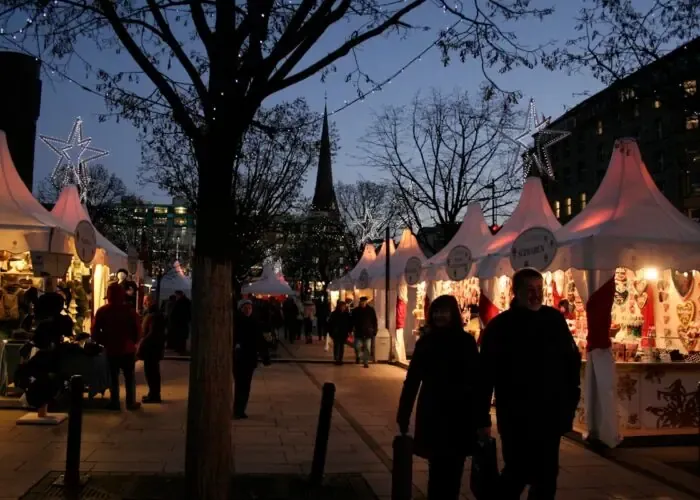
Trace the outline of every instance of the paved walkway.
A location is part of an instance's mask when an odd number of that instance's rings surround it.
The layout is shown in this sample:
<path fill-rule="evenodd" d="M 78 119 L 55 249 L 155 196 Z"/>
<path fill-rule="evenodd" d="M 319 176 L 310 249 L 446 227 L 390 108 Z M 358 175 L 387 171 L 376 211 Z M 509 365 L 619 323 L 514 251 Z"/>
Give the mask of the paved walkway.
<path fill-rule="evenodd" d="M 388 499 L 390 492 L 389 460 L 391 456 L 391 441 L 395 434 L 394 414 L 404 370 L 386 365 L 374 365 L 367 369 L 352 364 L 341 367 L 315 363 L 304 364 L 282 363 L 256 371 L 248 421 L 233 422 L 235 467 L 238 473 L 309 472 L 320 398 L 319 385 L 328 380 L 336 383 L 338 408 L 334 412 L 326 472 L 361 472 L 381 499 Z M 164 371 L 166 404 L 161 407 L 147 407 L 141 412 L 116 414 L 97 412 L 85 414 L 83 444 L 83 470 L 90 471 L 176 472 L 184 470 L 184 432 L 188 363 L 164 362 Z M 16 411 L 0 410 L 0 499 L 18 498 L 50 470 L 62 470 L 65 454 L 66 424 L 56 428 L 15 427 L 15 419 L 22 414 Z M 562 448 L 562 466 L 560 499 L 623 499 L 632 498 L 685 500 L 690 498 L 643 476 L 632 473 L 574 444 L 565 443 Z M 416 459 L 414 480 L 418 489 L 424 491 L 427 477 L 425 463 Z M 471 498 L 465 474 L 464 498 Z M 144 387 L 140 384 L 138 393 L 143 395 Z"/>

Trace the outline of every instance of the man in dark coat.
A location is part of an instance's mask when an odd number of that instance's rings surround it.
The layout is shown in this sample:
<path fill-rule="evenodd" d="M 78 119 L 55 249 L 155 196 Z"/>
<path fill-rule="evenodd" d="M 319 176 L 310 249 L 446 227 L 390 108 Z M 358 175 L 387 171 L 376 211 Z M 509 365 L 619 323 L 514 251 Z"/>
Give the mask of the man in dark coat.
<path fill-rule="evenodd" d="M 348 337 L 352 330 L 352 319 L 348 310 L 346 303 L 342 301 L 338 301 L 336 308 L 331 314 L 328 323 L 328 331 L 333 343 L 333 352 L 334 360 L 336 365 L 342 365 L 343 361 L 345 345 Z"/>
<path fill-rule="evenodd" d="M 526 268 L 515 273 L 513 280 L 514 300 L 510 308 L 497 316 L 488 324 L 481 338 L 482 404 L 485 409 L 490 407 L 492 395 L 495 390 L 497 420 L 505 466 L 502 473 L 499 500 L 519 499 L 526 485 L 530 485 L 529 500 L 553 500 L 556 494 L 561 436 L 571 430 L 580 395 L 580 355 L 564 318 L 558 310 L 543 305 L 543 278 L 537 270 Z M 481 434 L 489 434 L 490 420 L 482 424 Z"/>
<path fill-rule="evenodd" d="M 239 304 L 235 325 L 234 342 L 234 419 L 243 419 L 247 418 L 246 410 L 249 398 L 253 376 L 258 363 L 258 357 L 262 358 L 264 366 L 270 365 L 269 354 L 260 322 L 253 314 L 253 303 L 249 300 L 243 300 Z"/>
<path fill-rule="evenodd" d="M 284 326 L 285 324 L 285 335 L 286 339 L 289 343 L 293 343 L 296 339 L 298 332 L 298 319 L 300 312 L 293 298 L 290 295 L 284 302 L 282 307 Z"/>
<path fill-rule="evenodd" d="M 360 297 L 359 306 L 353 310 L 352 315 L 354 330 L 356 358 L 356 365 L 362 361 L 365 368 L 369 368 L 369 359 L 371 350 L 372 340 L 377 335 L 378 322 L 375 310 L 369 305 L 367 297 Z"/>
<path fill-rule="evenodd" d="M 174 293 L 176 298 L 169 318 L 168 325 L 170 330 L 169 334 L 171 341 L 172 348 L 177 351 L 180 355 L 187 355 L 187 343 L 191 319 L 191 300 L 181 291 L 179 290 Z"/>

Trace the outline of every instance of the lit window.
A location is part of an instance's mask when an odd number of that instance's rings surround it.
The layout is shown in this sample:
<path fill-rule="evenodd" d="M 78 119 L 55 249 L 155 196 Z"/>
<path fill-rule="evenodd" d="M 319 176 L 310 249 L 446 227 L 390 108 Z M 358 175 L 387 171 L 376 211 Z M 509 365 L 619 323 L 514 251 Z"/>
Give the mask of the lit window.
<path fill-rule="evenodd" d="M 559 201 L 555 201 L 554 204 L 554 214 L 556 218 L 560 218 L 561 213 L 560 207 L 560 203 Z"/>
<path fill-rule="evenodd" d="M 603 123 L 602 121 L 598 121 L 597 126 L 597 135 L 602 135 L 603 133 Z"/>
<path fill-rule="evenodd" d="M 581 193 L 580 196 L 580 207 L 582 211 L 586 206 L 587 204 L 587 197 L 586 193 Z"/>
<path fill-rule="evenodd" d="M 566 198 L 566 215 L 569 216 L 572 214 L 572 199 L 570 198 Z"/>
<path fill-rule="evenodd" d="M 175 225 L 180 226 L 184 226 L 188 223 L 187 222 L 186 218 L 182 217 L 176 217 L 174 223 L 175 221 Z"/>
<path fill-rule="evenodd" d="M 168 212 L 168 208 L 166 207 L 161 206 L 157 206 L 153 208 L 153 212 L 156 214 L 167 214 Z"/>
<path fill-rule="evenodd" d="M 661 106 L 661 101 L 657 99 L 657 100 L 654 101 L 654 107 L 655 109 L 659 109 Z"/>
<path fill-rule="evenodd" d="M 156 225 L 166 225 L 167 223 L 167 218 L 161 217 L 157 217 L 159 218 L 154 218 L 153 223 Z"/>
<path fill-rule="evenodd" d="M 683 83 L 683 87 L 686 95 L 691 96 L 696 94 L 697 90 L 697 85 L 696 80 L 689 80 L 684 82 Z"/>
<path fill-rule="evenodd" d="M 187 207 L 177 206 L 179 207 L 175 207 L 174 210 L 175 214 L 179 215 L 183 215 L 187 214 Z"/>
<path fill-rule="evenodd" d="M 686 128 L 687 130 L 691 130 L 698 129 L 700 125 L 700 124 L 699 120 L 697 116 L 691 116 L 686 118 Z"/>

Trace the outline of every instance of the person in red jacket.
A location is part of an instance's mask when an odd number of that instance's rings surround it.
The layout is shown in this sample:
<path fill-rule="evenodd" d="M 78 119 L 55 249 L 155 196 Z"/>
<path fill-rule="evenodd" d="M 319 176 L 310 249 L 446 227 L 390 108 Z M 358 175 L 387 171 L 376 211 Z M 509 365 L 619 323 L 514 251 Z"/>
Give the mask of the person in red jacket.
<path fill-rule="evenodd" d="M 124 288 L 119 283 L 112 283 L 107 290 L 107 304 L 99 308 L 95 315 L 92 327 L 92 337 L 95 342 L 104 346 L 108 361 L 110 372 L 110 409 L 117 411 L 121 410 L 119 394 L 119 378 L 120 372 L 124 374 L 127 409 L 132 410 L 140 409 L 141 404 L 136 402 L 135 385 L 135 366 L 137 346 L 141 335 L 140 319 L 134 309 L 127 304 Z"/>

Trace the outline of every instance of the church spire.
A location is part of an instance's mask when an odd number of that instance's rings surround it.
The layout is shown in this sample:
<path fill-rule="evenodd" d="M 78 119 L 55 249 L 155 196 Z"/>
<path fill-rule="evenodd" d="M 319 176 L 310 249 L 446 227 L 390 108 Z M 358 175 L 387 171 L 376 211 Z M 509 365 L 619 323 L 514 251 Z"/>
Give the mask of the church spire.
<path fill-rule="evenodd" d="M 313 211 L 328 212 L 337 212 L 337 207 L 336 198 L 334 190 L 332 171 L 331 148 L 327 107 L 326 103 L 324 110 L 323 122 L 316 182 L 312 206 Z"/>

